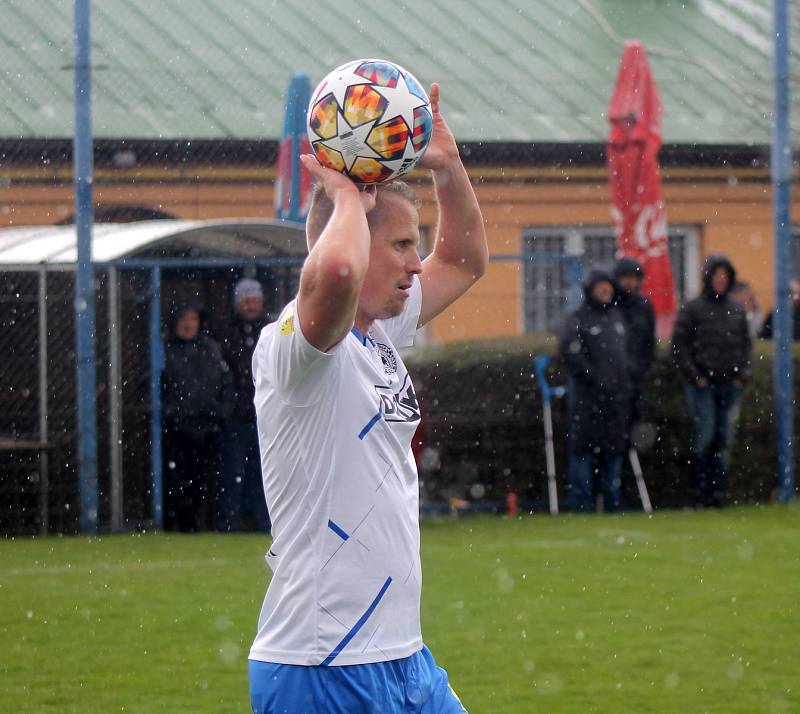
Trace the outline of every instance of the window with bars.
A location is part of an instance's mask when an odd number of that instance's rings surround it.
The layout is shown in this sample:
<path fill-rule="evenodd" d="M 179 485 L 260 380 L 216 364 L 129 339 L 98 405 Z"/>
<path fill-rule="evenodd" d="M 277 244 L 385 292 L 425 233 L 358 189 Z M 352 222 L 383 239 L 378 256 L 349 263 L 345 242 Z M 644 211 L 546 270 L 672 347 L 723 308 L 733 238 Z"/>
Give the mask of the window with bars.
<path fill-rule="evenodd" d="M 616 244 L 613 228 L 542 227 L 526 229 L 524 236 L 525 261 L 523 298 L 524 302 L 524 328 L 526 332 L 558 332 L 567 314 L 578 305 L 582 298 L 581 283 L 584 275 L 594 268 L 611 269 L 615 260 Z M 678 302 L 695 294 L 699 288 L 698 237 L 696 229 L 689 227 L 670 227 L 668 235 L 670 257 Z M 795 245 L 796 261 L 800 261 L 800 231 Z"/>

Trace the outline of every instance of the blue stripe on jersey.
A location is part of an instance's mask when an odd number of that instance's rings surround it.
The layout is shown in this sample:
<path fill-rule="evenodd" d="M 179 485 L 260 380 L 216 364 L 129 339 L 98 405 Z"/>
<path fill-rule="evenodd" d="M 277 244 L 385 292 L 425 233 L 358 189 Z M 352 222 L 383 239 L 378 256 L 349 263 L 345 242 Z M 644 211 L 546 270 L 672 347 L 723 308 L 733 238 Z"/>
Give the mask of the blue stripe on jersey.
<path fill-rule="evenodd" d="M 362 429 L 358 436 L 359 440 L 363 440 L 369 432 L 380 419 L 381 417 L 381 409 L 379 405 L 379 409 L 376 415 L 374 415 L 371 419 Z"/>
<path fill-rule="evenodd" d="M 349 632 L 345 636 L 323 662 L 319 666 L 329 666 L 333 661 L 359 631 L 370 617 L 385 594 L 392 581 L 391 575 L 386 580 L 381 589 L 371 604 Z"/>
<path fill-rule="evenodd" d="M 329 519 L 328 523 L 328 527 L 341 538 L 345 541 L 349 539 L 349 535 L 341 528 L 335 523 Z"/>

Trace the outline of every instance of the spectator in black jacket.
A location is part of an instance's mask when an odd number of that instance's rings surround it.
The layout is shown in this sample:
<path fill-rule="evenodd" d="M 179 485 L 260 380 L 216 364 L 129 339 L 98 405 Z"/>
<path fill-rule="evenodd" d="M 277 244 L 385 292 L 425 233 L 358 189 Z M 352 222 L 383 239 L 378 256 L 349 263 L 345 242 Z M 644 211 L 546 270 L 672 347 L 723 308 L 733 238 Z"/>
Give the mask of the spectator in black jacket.
<path fill-rule="evenodd" d="M 270 526 L 262 483 L 260 456 L 254 402 L 255 391 L 252 370 L 252 354 L 261 331 L 268 322 L 264 313 L 263 290 L 261 284 L 253 278 L 244 278 L 236 283 L 234 294 L 234 318 L 219 334 L 223 355 L 231 369 L 235 393 L 233 412 L 225 427 L 223 454 L 223 475 L 218 496 L 217 529 L 230 532 L 246 529 L 267 532 Z"/>
<path fill-rule="evenodd" d="M 684 378 L 691 425 L 691 465 L 695 502 L 699 506 L 721 507 L 730 448 L 738 414 L 742 386 L 749 376 L 751 343 L 745 311 L 741 304 L 729 297 L 729 292 L 736 278 L 734 267 L 725 256 L 713 255 L 706 259 L 702 294 L 682 307 L 677 319 L 673 336 L 673 355 L 677 366 Z"/>
<path fill-rule="evenodd" d="M 164 435 L 165 527 L 186 532 L 205 530 L 210 526 L 212 493 L 219 477 L 221 436 L 225 420 L 231 413 L 233 396 L 230 371 L 216 342 L 201 332 L 201 310 L 198 306 L 182 305 L 173 310 L 174 328 L 165 348 L 165 365 L 162 377 L 162 388 Z"/>
<path fill-rule="evenodd" d="M 792 309 L 792 320 L 791 320 L 793 340 L 800 341 L 800 282 L 796 280 L 791 280 L 788 287 L 790 292 Z M 759 332 L 758 336 L 763 339 L 773 339 L 773 327 L 774 311 L 768 315 Z"/>
<path fill-rule="evenodd" d="M 626 444 L 631 383 L 625 325 L 621 312 L 614 305 L 615 289 L 610 274 L 600 271 L 592 271 L 584 285 L 585 301 L 567 320 L 561 334 L 559 350 L 568 374 L 567 404 L 568 408 L 568 472 L 570 505 L 578 511 L 590 511 L 594 509 L 592 482 L 593 473 L 599 474 L 605 510 L 614 511 L 619 507 L 622 458 Z"/>
<path fill-rule="evenodd" d="M 638 261 L 631 257 L 623 257 L 616 262 L 614 269 L 614 276 L 618 287 L 616 304 L 620 309 L 625 321 L 627 339 L 626 340 L 631 378 L 631 401 L 629 417 L 632 424 L 640 417 L 640 386 L 644 376 L 650 368 L 654 357 L 656 340 L 655 335 L 655 316 L 653 308 L 648 298 L 639 293 L 644 277 L 644 270 Z"/>

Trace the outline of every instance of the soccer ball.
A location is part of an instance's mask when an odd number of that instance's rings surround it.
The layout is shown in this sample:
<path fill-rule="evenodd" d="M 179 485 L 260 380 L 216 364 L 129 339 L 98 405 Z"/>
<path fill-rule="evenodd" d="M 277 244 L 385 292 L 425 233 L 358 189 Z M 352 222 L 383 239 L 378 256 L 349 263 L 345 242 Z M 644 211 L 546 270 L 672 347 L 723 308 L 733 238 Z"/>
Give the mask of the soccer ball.
<path fill-rule="evenodd" d="M 316 157 L 325 166 L 343 173 L 358 183 L 377 183 L 401 176 L 413 168 L 425 152 L 432 134 L 432 115 L 427 94 L 413 75 L 400 66 L 386 60 L 362 59 L 346 63 L 329 73 L 320 83 L 312 94 L 308 110 L 308 137 Z"/>

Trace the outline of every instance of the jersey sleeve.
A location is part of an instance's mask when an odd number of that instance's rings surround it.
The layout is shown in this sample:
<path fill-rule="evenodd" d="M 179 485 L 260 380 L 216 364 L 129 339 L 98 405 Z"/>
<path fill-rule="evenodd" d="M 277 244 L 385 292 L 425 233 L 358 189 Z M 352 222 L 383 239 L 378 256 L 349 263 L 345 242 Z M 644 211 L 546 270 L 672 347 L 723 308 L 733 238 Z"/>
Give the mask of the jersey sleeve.
<path fill-rule="evenodd" d="M 422 290 L 418 277 L 414 276 L 413 282 L 409 292 L 409 297 L 401 314 L 395 317 L 380 321 L 382 327 L 394 345 L 399 349 L 403 349 L 412 346 L 418 326 L 422 303 Z"/>
<path fill-rule="evenodd" d="M 308 342 L 302 331 L 297 313 L 296 300 L 284 308 L 277 322 L 265 329 L 253 356 L 253 373 L 257 391 L 266 381 L 278 393 L 284 402 L 297 406 L 304 406 L 316 403 L 335 382 L 339 351 L 344 343 L 340 343 L 327 352 L 322 352 Z"/>

